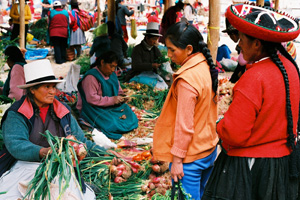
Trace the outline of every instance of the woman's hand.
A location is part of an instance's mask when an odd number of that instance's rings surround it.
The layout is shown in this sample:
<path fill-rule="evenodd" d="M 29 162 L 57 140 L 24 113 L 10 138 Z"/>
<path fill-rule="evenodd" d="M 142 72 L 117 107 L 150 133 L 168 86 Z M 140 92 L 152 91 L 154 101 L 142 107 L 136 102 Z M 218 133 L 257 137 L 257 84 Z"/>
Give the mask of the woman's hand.
<path fill-rule="evenodd" d="M 184 177 L 183 167 L 182 160 L 184 159 L 174 156 L 173 154 L 173 160 L 171 168 L 171 176 L 174 181 L 174 182 L 178 182 L 178 179 L 182 179 L 183 175 Z"/>
<path fill-rule="evenodd" d="M 121 96 L 115 96 L 113 97 L 114 101 L 114 104 L 119 104 L 124 102 L 125 100 L 125 98 Z"/>
<path fill-rule="evenodd" d="M 41 148 L 39 152 L 39 156 L 41 159 L 45 157 L 46 157 L 46 156 L 50 150 L 50 153 L 52 153 L 52 151 L 51 147 L 47 147 L 49 148 Z"/>

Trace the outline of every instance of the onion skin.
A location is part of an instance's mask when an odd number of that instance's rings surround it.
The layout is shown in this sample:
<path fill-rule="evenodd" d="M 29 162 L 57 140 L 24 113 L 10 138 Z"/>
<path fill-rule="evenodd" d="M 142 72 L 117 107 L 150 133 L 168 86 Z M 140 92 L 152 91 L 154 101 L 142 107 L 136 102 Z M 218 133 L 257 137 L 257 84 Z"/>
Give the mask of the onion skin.
<path fill-rule="evenodd" d="M 152 166 L 152 170 L 157 173 L 160 173 L 161 170 L 159 165 L 156 164 Z"/>
<path fill-rule="evenodd" d="M 143 185 L 142 184 L 141 189 L 143 192 L 147 192 L 148 186 L 147 185 Z"/>
<path fill-rule="evenodd" d="M 117 170 L 115 174 L 117 177 L 122 176 L 123 172 L 123 170 Z"/>
<path fill-rule="evenodd" d="M 154 184 L 159 183 L 160 183 L 161 178 L 159 177 L 155 177 L 157 178 L 152 179 L 152 181 Z"/>
<path fill-rule="evenodd" d="M 149 182 L 148 186 L 151 190 L 154 189 L 155 189 L 155 187 L 154 183 L 150 182 Z"/>
<path fill-rule="evenodd" d="M 132 167 L 132 169 L 133 173 L 137 173 L 139 170 L 136 168 Z"/>
<path fill-rule="evenodd" d="M 127 167 L 123 164 L 119 164 L 118 166 L 117 164 L 117 169 L 120 170 L 125 170 L 126 168 Z"/>
<path fill-rule="evenodd" d="M 121 177 L 116 177 L 114 180 L 115 183 L 117 183 L 126 182 L 124 181 L 126 180 Z"/>
<path fill-rule="evenodd" d="M 156 175 L 152 173 L 151 173 L 148 178 L 151 180 L 157 177 L 156 176 Z"/>
<path fill-rule="evenodd" d="M 110 172 L 113 173 L 116 171 L 117 171 L 117 167 L 115 165 L 111 165 L 110 168 Z"/>

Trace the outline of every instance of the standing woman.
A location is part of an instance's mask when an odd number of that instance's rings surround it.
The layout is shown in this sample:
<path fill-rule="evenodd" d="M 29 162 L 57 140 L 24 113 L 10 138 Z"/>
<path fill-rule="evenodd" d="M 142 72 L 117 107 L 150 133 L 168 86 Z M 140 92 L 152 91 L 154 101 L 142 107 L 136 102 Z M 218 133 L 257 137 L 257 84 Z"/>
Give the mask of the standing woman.
<path fill-rule="evenodd" d="M 54 47 L 54 53 L 55 61 L 57 64 L 61 64 L 65 62 L 66 62 L 66 50 L 68 46 L 69 42 L 70 33 L 69 24 L 69 15 L 67 11 L 62 8 L 62 4 L 61 2 L 57 0 L 58 1 L 54 1 L 53 6 L 54 9 L 51 10 L 49 16 L 49 20 L 48 35 L 51 42 Z"/>
<path fill-rule="evenodd" d="M 27 64 L 22 53 L 18 47 L 16 46 L 9 46 L 5 49 L 4 53 L 6 57 L 7 55 L 7 63 L 10 68 L 7 79 L 6 80 L 4 84 L 3 90 L 3 94 L 11 99 L 19 100 L 25 93 L 25 91 L 17 87 L 19 85 L 25 84 L 25 79 L 23 65 Z"/>
<path fill-rule="evenodd" d="M 81 54 L 81 45 L 86 43 L 86 39 L 84 33 L 81 29 L 80 26 L 80 22 L 78 16 L 79 11 L 80 13 L 79 4 L 81 4 L 76 1 L 78 0 L 71 0 L 70 3 L 71 7 L 71 11 L 69 11 L 70 19 L 71 36 L 70 39 L 70 48 L 72 48 L 76 49 L 77 56 L 78 58 Z"/>
<path fill-rule="evenodd" d="M 298 184 L 296 179 L 288 179 L 298 176 L 298 172 L 294 170 L 297 165 L 295 161 L 295 140 L 297 133 L 300 94 L 299 81 L 299 68 L 292 58 L 280 43 L 296 39 L 300 32 L 298 22 L 291 17 L 268 8 L 245 4 L 239 4 L 228 8 L 225 15 L 229 21 L 239 32 L 239 45 L 243 53 L 244 59 L 248 62 L 245 73 L 241 77 L 233 89 L 233 100 L 223 119 L 217 124 L 217 132 L 221 140 L 222 151 L 218 157 L 215 166 L 204 193 L 203 200 L 220 199 L 241 200 L 292 200 L 297 199 Z"/>
<path fill-rule="evenodd" d="M 10 40 L 12 41 L 16 39 L 19 35 L 20 31 L 20 6 L 19 1 L 16 1 L 13 5 L 10 12 L 10 17 L 14 20 L 12 21 L 13 25 L 13 28 L 11 38 Z M 31 12 L 30 8 L 27 3 L 30 0 L 27 0 L 25 6 L 24 10 L 25 26 L 25 33 L 24 38 L 25 36 L 25 42 L 24 47 L 26 47 L 26 37 L 28 32 L 29 22 L 30 21 L 32 16 L 31 17 Z"/>
<path fill-rule="evenodd" d="M 164 104 L 161 114 L 155 126 L 153 140 L 153 155 L 156 160 L 171 162 L 171 174 L 172 178 L 176 183 L 180 178 L 185 191 L 191 195 L 193 199 L 200 200 L 204 190 L 204 187 L 212 170 L 213 164 L 217 154 L 217 146 L 218 138 L 216 133 L 217 107 L 217 92 L 218 82 L 217 78 L 218 74 L 209 51 L 200 32 L 192 25 L 188 23 L 180 22 L 170 27 L 165 35 L 166 39 L 165 41 L 168 49 L 168 55 L 172 61 L 181 67 L 173 76 L 174 80 Z"/>

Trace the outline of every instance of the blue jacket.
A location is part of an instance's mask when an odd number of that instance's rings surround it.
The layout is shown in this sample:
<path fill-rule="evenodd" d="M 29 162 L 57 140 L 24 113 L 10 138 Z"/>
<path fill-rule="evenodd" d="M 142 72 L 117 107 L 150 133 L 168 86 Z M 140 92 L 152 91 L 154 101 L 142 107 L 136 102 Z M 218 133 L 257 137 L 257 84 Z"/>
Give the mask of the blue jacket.
<path fill-rule="evenodd" d="M 27 99 L 25 95 L 20 100 L 14 103 L 6 112 L 1 122 L 2 126 L 3 138 L 5 146 L 11 155 L 18 160 L 29 161 L 35 162 L 40 160 L 39 156 L 39 152 L 42 147 L 32 143 L 29 139 L 29 135 L 34 124 L 35 114 L 31 104 Z M 72 134 L 80 141 L 86 144 L 88 149 L 97 148 L 102 149 L 91 141 L 86 139 L 83 132 L 75 119 L 71 114 L 70 110 L 62 103 L 55 99 L 53 103 L 54 111 L 59 119 L 60 119 L 60 123 L 66 135 Z"/>

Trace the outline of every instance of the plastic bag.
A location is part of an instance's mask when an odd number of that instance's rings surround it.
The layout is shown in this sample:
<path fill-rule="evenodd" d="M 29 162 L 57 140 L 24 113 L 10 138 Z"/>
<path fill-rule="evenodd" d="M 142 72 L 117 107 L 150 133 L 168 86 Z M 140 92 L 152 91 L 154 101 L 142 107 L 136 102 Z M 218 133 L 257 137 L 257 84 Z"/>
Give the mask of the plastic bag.
<path fill-rule="evenodd" d="M 111 140 L 105 135 L 101 132 L 96 129 L 95 128 L 92 132 L 92 137 L 95 143 L 100 146 L 106 149 L 115 148 L 118 146 L 115 143 L 111 142 Z"/>
<path fill-rule="evenodd" d="M 223 58 L 220 62 L 220 63 L 226 72 L 227 71 L 234 71 L 236 68 L 238 63 L 237 62 L 230 59 Z"/>
<path fill-rule="evenodd" d="M 185 200 L 185 197 L 181 189 L 180 185 L 180 181 L 178 179 L 178 182 L 173 182 L 171 193 L 171 200 Z"/>

